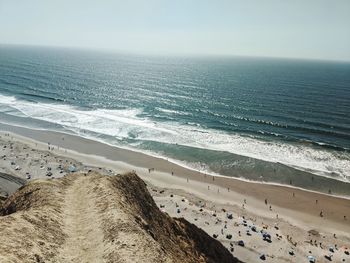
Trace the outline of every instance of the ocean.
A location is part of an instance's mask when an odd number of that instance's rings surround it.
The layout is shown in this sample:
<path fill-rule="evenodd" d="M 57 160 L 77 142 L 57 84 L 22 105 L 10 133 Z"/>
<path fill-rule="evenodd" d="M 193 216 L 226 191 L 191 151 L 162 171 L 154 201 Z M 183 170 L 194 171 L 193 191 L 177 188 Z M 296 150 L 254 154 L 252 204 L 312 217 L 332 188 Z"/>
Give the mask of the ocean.
<path fill-rule="evenodd" d="M 316 191 L 336 193 L 342 195 L 350 195 L 350 63 L 283 59 L 239 57 L 179 57 L 144 56 L 72 49 L 10 46 L 0 46 L 0 122 L 24 127 L 57 131 L 77 135 L 120 147 L 131 149 L 164 158 L 176 163 L 202 172 L 242 178 L 248 180 L 290 185 Z"/>

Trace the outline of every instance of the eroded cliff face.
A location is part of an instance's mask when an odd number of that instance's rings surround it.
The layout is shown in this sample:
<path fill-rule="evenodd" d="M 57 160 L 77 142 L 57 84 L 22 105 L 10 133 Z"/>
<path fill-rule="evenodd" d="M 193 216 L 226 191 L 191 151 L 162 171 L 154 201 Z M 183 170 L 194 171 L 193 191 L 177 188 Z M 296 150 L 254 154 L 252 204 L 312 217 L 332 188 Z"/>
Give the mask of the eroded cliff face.
<path fill-rule="evenodd" d="M 219 242 L 194 225 L 183 219 L 174 219 L 159 210 L 148 191 L 143 181 L 134 173 L 118 176 L 106 176 L 95 173 L 88 174 L 72 174 L 60 179 L 34 181 L 18 190 L 5 201 L 1 209 L 0 226 L 0 262 L 160 262 L 240 262 Z"/>

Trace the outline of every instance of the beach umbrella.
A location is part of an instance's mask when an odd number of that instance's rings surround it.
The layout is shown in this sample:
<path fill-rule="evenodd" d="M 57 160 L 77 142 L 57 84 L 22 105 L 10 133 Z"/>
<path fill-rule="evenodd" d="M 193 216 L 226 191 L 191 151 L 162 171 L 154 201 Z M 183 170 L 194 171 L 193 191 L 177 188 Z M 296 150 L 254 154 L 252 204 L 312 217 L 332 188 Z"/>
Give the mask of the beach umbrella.
<path fill-rule="evenodd" d="M 324 256 L 328 261 L 332 261 L 332 255 L 326 255 Z"/>
<path fill-rule="evenodd" d="M 244 247 L 245 245 L 243 240 L 239 240 L 238 243 L 238 245 Z"/>
<path fill-rule="evenodd" d="M 316 258 L 313 256 L 310 255 L 307 257 L 309 262 L 311 263 L 315 263 L 316 262 Z"/>
<path fill-rule="evenodd" d="M 263 240 L 270 242 L 271 240 L 271 235 L 267 233 L 263 233 Z"/>
<path fill-rule="evenodd" d="M 68 170 L 71 172 L 75 172 L 76 171 L 76 167 L 74 165 L 70 165 L 72 166 L 69 166 Z"/>

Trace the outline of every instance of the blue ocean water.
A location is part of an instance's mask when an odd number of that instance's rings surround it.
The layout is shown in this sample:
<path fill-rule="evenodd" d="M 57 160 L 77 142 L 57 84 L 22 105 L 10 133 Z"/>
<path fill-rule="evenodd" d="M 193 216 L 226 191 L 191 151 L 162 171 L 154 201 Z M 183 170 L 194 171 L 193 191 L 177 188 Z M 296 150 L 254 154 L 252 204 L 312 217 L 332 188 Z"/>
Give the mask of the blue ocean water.
<path fill-rule="evenodd" d="M 325 178 L 331 178 L 339 193 L 346 193 L 349 185 L 343 182 L 350 182 L 350 63 L 259 58 L 227 57 L 165 57 L 116 54 L 92 51 L 32 47 L 0 46 L 0 122 L 9 123 L 28 127 L 54 130 L 72 133 L 118 146 L 130 148 L 166 158 L 197 170 L 254 180 L 287 184 L 324 191 L 330 183 Z M 308 179 L 315 176 L 320 179 L 318 187 Z"/>

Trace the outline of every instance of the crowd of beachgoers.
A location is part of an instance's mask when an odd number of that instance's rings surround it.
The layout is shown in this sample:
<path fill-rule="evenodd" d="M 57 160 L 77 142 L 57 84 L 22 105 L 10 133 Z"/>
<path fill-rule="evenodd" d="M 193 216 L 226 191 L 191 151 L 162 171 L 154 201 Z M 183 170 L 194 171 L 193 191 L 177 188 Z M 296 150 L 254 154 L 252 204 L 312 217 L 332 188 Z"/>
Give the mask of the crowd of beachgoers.
<path fill-rule="evenodd" d="M 329 226 L 325 229 L 313 222 L 302 224 L 286 216 L 282 209 L 273 205 L 268 198 L 261 200 L 259 211 L 254 208 L 256 201 L 248 195 L 240 200 L 234 199 L 230 203 L 225 199 L 220 199 L 225 188 L 220 188 L 214 184 L 206 183 L 206 187 L 200 190 L 201 186 L 191 179 L 185 177 L 175 180 L 181 180 L 183 187 L 174 182 L 176 175 L 170 170 L 168 174 L 169 180 L 157 184 L 157 178 L 165 175 L 158 173 L 154 167 L 135 170 L 147 184 L 148 188 L 156 203 L 162 211 L 173 217 L 183 217 L 203 230 L 226 246 L 229 251 L 242 260 L 248 262 L 258 262 L 262 260 L 269 262 L 326 262 L 330 261 L 339 262 L 350 262 L 349 248 L 350 244 L 350 235 L 347 229 L 341 229 L 342 225 L 338 222 L 333 226 L 331 220 L 324 225 Z M 83 158 L 79 160 L 69 155 L 69 150 L 60 148 L 51 142 L 45 143 L 30 141 L 25 142 L 12 134 L 3 132 L 0 139 L 0 172 L 21 178 L 25 180 L 59 178 L 73 172 L 86 172 L 94 170 L 107 175 L 116 175 L 123 172 L 101 163 L 101 166 L 87 165 L 87 161 Z M 2 193 L 5 197 L 12 193 L 6 193 L 6 185 L 1 186 Z M 226 188 L 226 195 L 234 194 L 234 189 Z M 343 227 L 349 223 L 344 214 Z M 317 198 L 312 204 L 316 205 L 320 202 Z M 321 213 L 318 217 L 327 220 Z M 295 212 L 295 220 L 300 215 Z M 202 191 L 199 196 L 198 191 Z M 331 231 L 334 226 L 335 231 Z"/>

